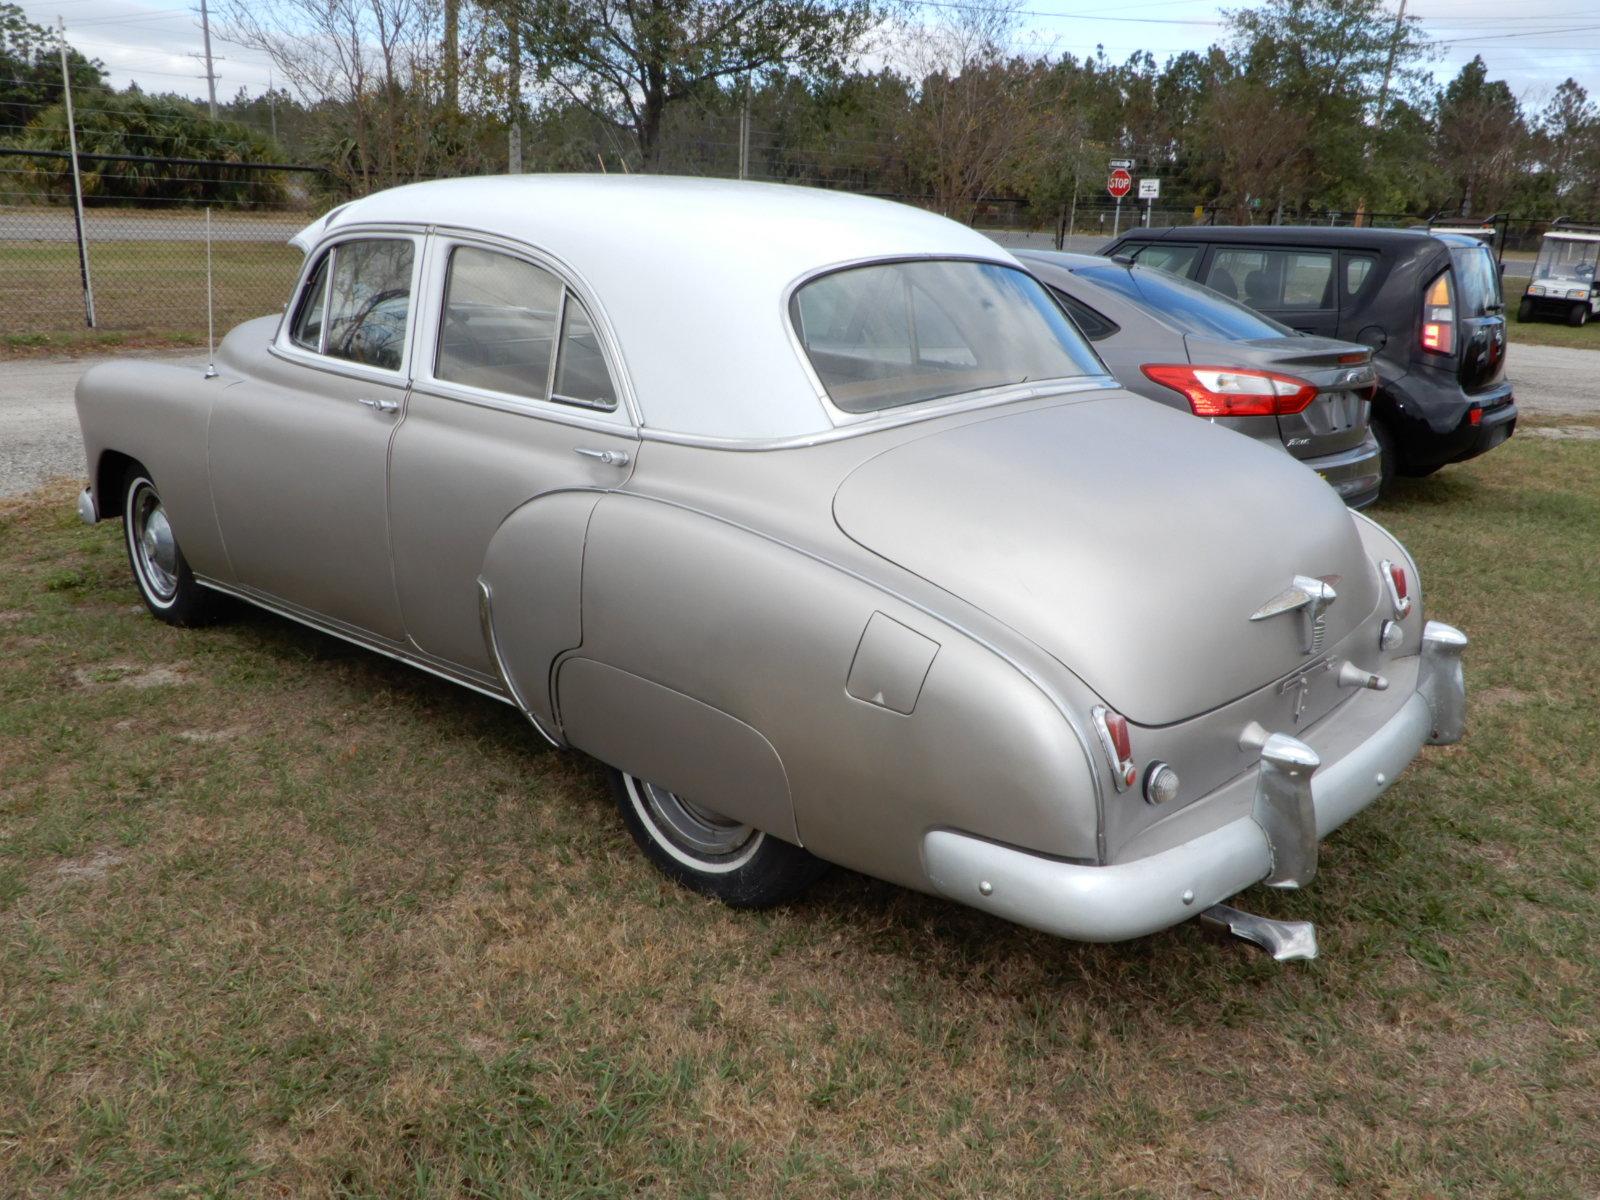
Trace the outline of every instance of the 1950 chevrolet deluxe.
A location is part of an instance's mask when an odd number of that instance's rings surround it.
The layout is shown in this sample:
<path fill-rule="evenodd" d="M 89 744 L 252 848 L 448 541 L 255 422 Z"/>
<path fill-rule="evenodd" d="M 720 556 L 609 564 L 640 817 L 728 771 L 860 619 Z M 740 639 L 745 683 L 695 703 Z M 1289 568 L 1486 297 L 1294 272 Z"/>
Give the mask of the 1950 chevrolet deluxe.
<path fill-rule="evenodd" d="M 739 905 L 790 897 L 830 861 L 1075 939 L 1124 940 L 1206 913 L 1285 957 L 1315 953 L 1310 929 L 1254 920 L 1218 903 L 1250 885 L 1303 886 L 1315 874 L 1319 839 L 1373 801 L 1427 742 L 1454 742 L 1463 732 L 1462 634 L 1424 618 L 1416 566 L 1398 543 L 1287 455 L 1120 390 L 1049 294 L 989 239 L 941 218 L 886 202 L 804 189 L 698 180 L 546 176 L 443 181 L 402 187 L 338 207 L 294 239 L 308 257 L 286 312 L 232 330 L 209 371 L 128 361 L 92 368 L 77 389 L 91 483 L 79 505 L 87 521 L 122 516 L 134 578 L 154 615 L 181 626 L 211 619 L 223 595 L 239 597 L 514 704 L 550 744 L 580 749 L 614 768 L 620 812 L 646 854 L 672 877 Z"/>

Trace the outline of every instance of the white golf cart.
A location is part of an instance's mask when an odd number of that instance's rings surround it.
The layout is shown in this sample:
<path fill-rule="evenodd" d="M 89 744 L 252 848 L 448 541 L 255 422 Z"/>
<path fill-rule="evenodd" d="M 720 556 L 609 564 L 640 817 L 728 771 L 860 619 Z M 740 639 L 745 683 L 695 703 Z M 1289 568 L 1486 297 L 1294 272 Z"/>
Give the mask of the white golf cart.
<path fill-rule="evenodd" d="M 1544 236 L 1532 276 L 1518 308 L 1518 320 L 1527 321 L 1538 317 L 1563 318 L 1572 326 L 1583 326 L 1591 317 L 1600 316 L 1600 226 L 1575 224 L 1559 219 Z"/>

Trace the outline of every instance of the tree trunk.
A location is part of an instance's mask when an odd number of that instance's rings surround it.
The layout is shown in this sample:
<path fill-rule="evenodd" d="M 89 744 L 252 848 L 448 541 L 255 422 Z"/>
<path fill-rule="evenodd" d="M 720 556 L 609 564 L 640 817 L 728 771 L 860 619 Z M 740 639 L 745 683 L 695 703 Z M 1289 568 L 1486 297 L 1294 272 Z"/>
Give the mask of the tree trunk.
<path fill-rule="evenodd" d="M 444 103 L 447 110 L 453 113 L 459 108 L 459 16 L 460 0 L 444 0 L 444 18 L 442 64 Z"/>

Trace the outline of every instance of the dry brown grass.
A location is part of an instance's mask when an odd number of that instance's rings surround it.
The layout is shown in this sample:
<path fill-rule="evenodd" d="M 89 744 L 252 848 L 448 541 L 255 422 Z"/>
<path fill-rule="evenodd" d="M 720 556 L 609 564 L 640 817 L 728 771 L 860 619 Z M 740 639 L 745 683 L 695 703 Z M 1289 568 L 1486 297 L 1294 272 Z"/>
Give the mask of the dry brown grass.
<path fill-rule="evenodd" d="M 1304 894 L 1251 894 L 1249 907 L 1318 920 L 1325 957 L 1288 970 L 1188 927 L 1120 947 L 1067 944 L 841 871 L 793 909 L 738 914 L 668 886 L 634 853 L 591 763 L 537 750 L 511 710 L 273 618 L 253 613 L 204 632 L 175 632 L 138 613 L 114 528 L 76 527 L 67 488 L 0 508 L 0 1184 L 2 1195 L 703 1196 L 1590 1197 L 1600 1185 L 1600 1057 L 1596 1053 L 1596 698 L 1600 693 L 1600 446 L 1526 441 L 1414 487 L 1380 514 L 1419 554 L 1433 609 L 1472 632 L 1476 727 L 1465 745 L 1427 754 L 1376 808 L 1328 843 L 1319 881 Z"/>

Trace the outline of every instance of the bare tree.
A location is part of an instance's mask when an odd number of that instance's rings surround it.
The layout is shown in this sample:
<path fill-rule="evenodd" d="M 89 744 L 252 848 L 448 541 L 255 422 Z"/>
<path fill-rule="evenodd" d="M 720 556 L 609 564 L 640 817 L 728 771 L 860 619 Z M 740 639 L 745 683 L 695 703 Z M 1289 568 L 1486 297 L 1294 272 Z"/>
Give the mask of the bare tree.
<path fill-rule="evenodd" d="M 441 149 L 448 147 L 449 125 L 439 121 L 443 9 L 433 0 L 226 0 L 227 39 L 266 53 L 277 74 L 306 105 L 315 105 L 325 119 L 325 152 L 333 169 L 349 189 L 362 192 L 435 173 L 441 165 Z"/>
<path fill-rule="evenodd" d="M 1018 29 L 1018 0 L 976 0 L 938 10 L 931 22 L 908 29 L 901 54 L 918 90 L 906 118 L 904 135 L 913 163 L 923 170 L 940 210 L 950 217 L 970 222 L 981 199 L 1021 166 L 1044 132 L 1044 116 L 1054 96 L 1044 64 L 1007 58 L 1005 47 Z"/>

